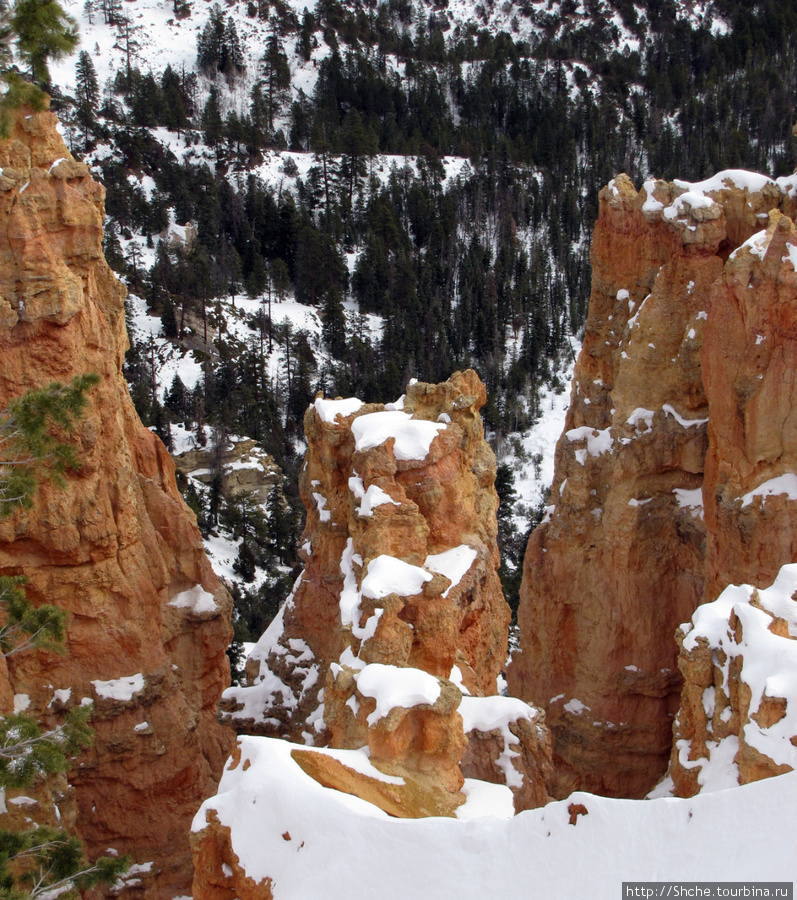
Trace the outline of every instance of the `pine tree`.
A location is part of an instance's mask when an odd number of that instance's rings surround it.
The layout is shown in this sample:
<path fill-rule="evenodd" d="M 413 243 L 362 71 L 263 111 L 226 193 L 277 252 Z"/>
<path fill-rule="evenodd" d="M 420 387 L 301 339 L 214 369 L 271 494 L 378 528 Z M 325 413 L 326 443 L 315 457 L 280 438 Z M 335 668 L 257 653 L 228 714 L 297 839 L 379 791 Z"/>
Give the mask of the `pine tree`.
<path fill-rule="evenodd" d="M 219 71 L 229 76 L 237 74 L 245 68 L 242 48 L 234 20 L 224 14 L 218 4 L 214 4 L 210 12 L 209 19 L 198 38 L 197 47 L 197 63 L 199 68 L 209 75 Z"/>
<path fill-rule="evenodd" d="M 255 299 L 263 294 L 268 283 L 268 275 L 261 254 L 256 252 L 254 258 L 251 270 L 245 279 L 245 288 L 247 293 L 250 298 Z"/>
<path fill-rule="evenodd" d="M 210 148 L 218 148 L 222 140 L 224 125 L 219 106 L 218 92 L 214 84 L 210 89 L 208 99 L 204 110 L 202 114 L 202 127 L 204 134 L 205 141 Z"/>
<path fill-rule="evenodd" d="M 222 60 L 224 36 L 224 15 L 219 5 L 215 3 L 211 9 L 208 21 L 197 39 L 197 64 L 199 68 L 209 74 L 219 70 Z"/>
<path fill-rule="evenodd" d="M 79 42 L 77 23 L 64 10 L 56 0 L 17 0 L 11 15 L 10 24 L 16 36 L 16 42 L 19 53 L 23 60 L 29 64 L 32 82 L 47 87 L 50 79 L 48 65 L 48 60 L 58 60 L 70 54 Z"/>
<path fill-rule="evenodd" d="M 305 62 L 309 62 L 312 52 L 314 41 L 314 33 L 316 25 L 315 16 L 305 8 L 303 14 L 299 40 L 297 44 L 297 49 L 301 57 Z"/>
<path fill-rule="evenodd" d="M 163 97 L 163 103 L 162 124 L 168 128 L 177 132 L 178 137 L 189 124 L 189 120 L 187 112 L 185 92 L 179 75 L 168 64 L 161 78 L 161 89 Z"/>
<path fill-rule="evenodd" d="M 271 261 L 269 268 L 269 272 L 273 288 L 278 302 L 284 301 L 290 288 L 290 274 L 287 265 L 280 257 Z"/>
<path fill-rule="evenodd" d="M 177 415 L 182 417 L 185 416 L 187 401 L 187 391 L 179 375 L 176 372 L 169 390 L 165 398 L 165 404 L 167 408 Z"/>
<path fill-rule="evenodd" d="M 84 130 L 84 144 L 88 146 L 90 132 L 96 122 L 95 113 L 99 100 L 99 88 L 95 69 L 89 54 L 85 51 L 80 52 L 76 68 L 76 114 L 78 122 Z"/>
<path fill-rule="evenodd" d="M 285 497 L 284 486 L 275 484 L 268 495 L 266 503 L 266 512 L 268 523 L 268 531 L 270 548 L 274 555 L 281 559 L 288 550 L 293 536 L 293 531 L 287 502 Z"/>
<path fill-rule="evenodd" d="M 260 82 L 256 82 L 251 90 L 249 115 L 250 125 L 250 146 L 252 151 L 256 153 L 267 144 L 269 129 L 269 108 Z"/>
<path fill-rule="evenodd" d="M 163 310 L 161 316 L 162 327 L 164 336 L 170 339 L 175 339 L 179 337 L 176 315 L 173 302 L 170 297 L 167 297 L 163 305 Z"/>
<path fill-rule="evenodd" d="M 131 62 L 132 54 L 139 50 L 140 46 L 138 42 L 135 38 L 135 31 L 137 30 L 133 25 L 129 16 L 120 13 L 115 17 L 116 29 L 117 27 L 115 44 L 113 46 L 124 51 L 126 63 L 126 76 L 129 90 L 131 81 L 132 69 L 132 64 Z"/>
<path fill-rule="evenodd" d="M 346 321 L 340 291 L 336 288 L 332 288 L 325 293 L 321 309 L 322 337 L 330 353 L 337 359 L 341 359 L 345 353 L 346 345 Z"/>
<path fill-rule="evenodd" d="M 122 15 L 122 0 L 101 0 L 101 6 L 105 23 L 111 25 L 116 25 L 120 16 Z"/>
<path fill-rule="evenodd" d="M 224 30 L 223 42 L 222 46 L 223 50 L 220 68 L 223 73 L 229 75 L 233 75 L 241 72 L 245 68 L 244 63 L 243 51 L 240 42 L 234 20 L 228 16 L 225 23 Z"/>
<path fill-rule="evenodd" d="M 10 9 L 9 11 L 7 0 L 3 0 L 0 4 L 0 70 L 5 70 L 12 64 L 13 60 L 12 42 L 14 37 L 14 33 L 10 23 Z"/>
<path fill-rule="evenodd" d="M 347 113 L 343 121 L 342 130 L 343 158 L 341 173 L 342 180 L 347 184 L 347 202 L 346 207 L 350 215 L 352 209 L 355 190 L 359 189 L 361 181 L 366 173 L 365 157 L 368 150 L 368 137 L 359 112 L 355 109 Z"/>
<path fill-rule="evenodd" d="M 290 81 L 290 71 L 287 58 L 277 32 L 276 22 L 272 22 L 271 33 L 267 39 L 265 52 L 262 60 L 263 84 L 264 84 L 268 126 L 269 131 L 273 131 L 274 116 L 279 113 L 289 95 Z"/>
<path fill-rule="evenodd" d="M 89 389 L 100 380 L 96 375 L 77 376 L 68 386 L 53 382 L 49 387 L 36 391 L 31 391 L 11 402 L 5 411 L 0 411 L 0 518 L 9 515 L 16 506 L 31 507 L 33 495 L 41 478 L 48 478 L 58 485 L 63 485 L 65 472 L 79 470 L 80 464 L 74 445 L 62 439 L 59 434 L 69 435 L 85 409 L 88 401 L 86 395 Z"/>

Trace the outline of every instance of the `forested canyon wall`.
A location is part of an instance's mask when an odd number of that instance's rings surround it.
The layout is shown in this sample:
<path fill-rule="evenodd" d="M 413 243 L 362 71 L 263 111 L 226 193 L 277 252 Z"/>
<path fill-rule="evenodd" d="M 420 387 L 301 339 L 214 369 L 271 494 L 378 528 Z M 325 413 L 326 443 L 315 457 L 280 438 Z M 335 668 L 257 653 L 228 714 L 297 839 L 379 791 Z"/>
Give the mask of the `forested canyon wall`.
<path fill-rule="evenodd" d="M 646 182 L 640 192 L 622 175 L 600 193 L 600 213 L 592 245 L 593 285 L 583 350 L 577 363 L 567 421 L 556 451 L 556 471 L 545 521 L 533 534 L 526 553 L 520 612 L 522 646 L 508 672 L 511 692 L 545 707 L 554 742 L 555 775 L 551 788 L 556 797 L 578 788 L 619 796 L 643 796 L 665 772 L 684 677 L 684 709 L 678 719 L 681 756 L 692 768 L 705 749 L 706 715 L 687 708 L 690 701 L 702 707 L 705 687 L 724 680 L 721 664 L 714 679 L 703 652 L 700 674 L 686 649 L 679 657 L 674 634 L 701 603 L 714 600 L 729 583 L 768 587 L 782 566 L 796 559 L 794 455 L 797 450 L 793 405 L 797 296 L 794 178 L 774 180 L 749 173 L 725 172 L 702 184 Z M 693 742 L 686 723 L 702 720 L 702 743 Z"/>
<path fill-rule="evenodd" d="M 125 349 L 124 290 L 103 259 L 102 244 L 104 188 L 93 181 L 86 166 L 72 158 L 58 132 L 56 116 L 45 112 L 17 115 L 9 138 L 0 142 L 0 408 L 28 390 L 92 371 L 101 377 L 74 438 L 81 467 L 63 489 L 43 482 L 31 507 L 0 521 L 0 574 L 28 576 L 27 595 L 34 604 L 53 603 L 69 612 L 65 655 L 37 652 L 10 657 L 0 676 L 4 713 L 14 705 L 51 726 L 62 711 L 88 697 L 94 703 L 95 742 L 69 774 L 73 792 L 62 800 L 64 818 L 85 841 L 91 855 L 113 850 L 130 854 L 139 867 L 136 885 L 125 895 L 162 899 L 187 890 L 192 876 L 188 837 L 190 820 L 202 799 L 213 791 L 230 748 L 229 732 L 216 722 L 217 699 L 230 680 L 225 651 L 231 635 L 229 595 L 209 566 L 195 521 L 176 489 L 173 463 L 159 440 L 139 422 L 120 369 Z"/>

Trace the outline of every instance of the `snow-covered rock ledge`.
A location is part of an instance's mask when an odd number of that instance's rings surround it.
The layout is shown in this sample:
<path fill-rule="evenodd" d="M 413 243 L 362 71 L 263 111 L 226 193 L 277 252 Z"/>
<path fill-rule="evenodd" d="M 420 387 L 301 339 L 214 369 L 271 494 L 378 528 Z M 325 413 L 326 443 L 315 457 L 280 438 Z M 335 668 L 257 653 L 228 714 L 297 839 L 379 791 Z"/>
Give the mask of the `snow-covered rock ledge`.
<path fill-rule="evenodd" d="M 482 900 L 488 896 L 533 897 L 541 884 L 547 897 L 589 896 L 595 900 L 618 900 L 623 881 L 650 880 L 652 872 L 668 880 L 793 880 L 795 875 L 793 811 L 797 802 L 797 773 L 693 798 L 644 801 L 613 800 L 583 793 L 512 817 L 507 787 L 484 785 L 471 792 L 456 818 L 396 819 L 361 799 L 322 787 L 305 773 L 290 756 L 295 745 L 271 738 L 242 737 L 236 754 L 223 775 L 217 796 L 205 801 L 194 821 L 192 838 L 197 866 L 193 895 L 196 900 L 224 895 L 297 900 L 401 900 L 412 897 Z M 478 809 L 479 817 L 470 820 L 467 814 Z"/>
<path fill-rule="evenodd" d="M 726 788 L 797 769 L 797 600 L 797 564 L 784 565 L 771 588 L 757 589 L 750 585 L 729 585 L 715 602 L 698 607 L 690 622 L 682 626 L 677 636 L 680 647 L 679 666 L 685 678 L 669 772 L 675 791 L 682 796 Z"/>

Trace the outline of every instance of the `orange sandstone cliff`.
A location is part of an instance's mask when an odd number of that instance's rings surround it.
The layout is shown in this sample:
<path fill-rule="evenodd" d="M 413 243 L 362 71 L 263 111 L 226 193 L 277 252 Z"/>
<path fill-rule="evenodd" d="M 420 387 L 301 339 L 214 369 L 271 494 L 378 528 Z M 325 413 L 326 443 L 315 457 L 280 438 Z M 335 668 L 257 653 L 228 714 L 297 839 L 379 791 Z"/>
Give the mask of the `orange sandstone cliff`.
<path fill-rule="evenodd" d="M 49 602 L 69 611 L 65 655 L 32 653 L 11 657 L 0 696 L 15 695 L 17 707 L 53 725 L 61 711 L 88 698 L 94 702 L 95 745 L 80 757 L 68 778 L 76 831 L 85 841 L 91 856 L 112 850 L 131 855 L 138 868 L 125 897 L 170 898 L 188 889 L 192 873 L 187 831 L 201 800 L 212 792 L 231 744 L 228 732 L 216 722 L 216 704 L 230 677 L 225 652 L 230 636 L 231 599 L 209 566 L 195 521 L 177 493 L 172 462 L 160 441 L 140 424 L 120 369 L 127 344 L 123 306 L 124 290 L 105 262 L 101 245 L 105 195 L 84 164 L 74 161 L 58 133 L 56 116 L 44 112 L 17 116 L 9 139 L 0 141 L 0 406 L 26 391 L 92 371 L 101 377 L 75 437 L 82 468 L 63 489 L 43 483 L 32 507 L 0 522 L 0 573 L 28 576 L 27 595 L 34 604 Z"/>
<path fill-rule="evenodd" d="M 796 567 L 797 547 L 797 235 L 792 218 L 773 207 L 763 228 L 731 254 L 714 288 L 702 346 L 703 376 L 710 402 L 709 445 L 705 469 L 704 496 L 707 537 L 705 598 L 707 602 L 676 635 L 684 686 L 676 724 L 670 771 L 677 794 L 688 796 L 707 786 L 711 789 L 779 774 L 797 767 L 797 643 Z M 794 216 L 791 197 L 782 204 Z"/>
<path fill-rule="evenodd" d="M 797 249 L 793 227 L 795 181 L 729 171 L 699 185 L 647 181 L 640 192 L 622 175 L 600 193 L 600 214 L 592 246 L 593 285 L 583 349 L 576 366 L 571 403 L 556 454 L 556 470 L 546 519 L 532 536 L 527 550 L 519 616 L 523 643 L 509 671 L 510 692 L 545 707 L 554 742 L 556 797 L 578 788 L 619 796 L 642 797 L 666 771 L 682 681 L 674 632 L 705 601 L 714 600 L 726 585 L 743 582 L 768 588 L 781 566 L 797 559 L 797 493 L 777 480 L 794 469 L 797 446 L 793 408 Z M 690 667 L 682 655 L 680 666 L 690 682 Z"/>
<path fill-rule="evenodd" d="M 227 691 L 224 706 L 239 730 L 302 740 L 303 731 L 322 737 L 326 729 L 316 712 L 330 663 L 337 663 L 347 646 L 359 650 L 367 620 L 375 616 L 363 660 L 422 668 L 446 679 L 456 665 L 465 684 L 472 692 L 495 693 L 496 678 L 504 664 L 510 613 L 499 584 L 494 456 L 483 436 L 479 410 L 487 398 L 484 386 L 473 372 L 466 372 L 441 385 L 413 384 L 399 404 L 363 404 L 358 400 L 317 400 L 307 411 L 305 422 L 308 450 L 299 485 L 308 516 L 300 550 L 306 565 L 284 610 L 246 663 L 252 687 Z M 356 592 L 373 561 L 386 556 L 419 568 L 430 562 L 409 594 L 367 598 L 365 608 L 357 608 Z M 453 552 L 460 560 L 460 580 L 450 591 L 437 554 Z"/>

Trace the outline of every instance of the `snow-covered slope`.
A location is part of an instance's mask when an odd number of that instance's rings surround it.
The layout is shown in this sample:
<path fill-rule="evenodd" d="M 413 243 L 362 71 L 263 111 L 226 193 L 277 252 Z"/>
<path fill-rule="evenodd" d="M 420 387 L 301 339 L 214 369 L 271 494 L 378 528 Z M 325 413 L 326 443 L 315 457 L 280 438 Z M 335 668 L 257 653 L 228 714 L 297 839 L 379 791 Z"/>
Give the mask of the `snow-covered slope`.
<path fill-rule="evenodd" d="M 449 34 L 465 33 L 474 26 L 496 33 L 503 31 L 534 46 L 542 37 L 553 38 L 597 24 L 604 28 L 608 46 L 621 52 L 627 47 L 633 52 L 644 45 L 639 36 L 647 31 L 647 21 L 643 9 L 635 8 L 635 27 L 628 27 L 617 8 L 624 5 L 617 2 L 557 2 L 553 0 L 533 0 L 525 2 L 480 2 L 476 0 L 452 0 L 441 10 L 438 5 L 421 0 L 410 5 L 412 11 L 405 26 L 411 34 L 433 13 Z M 175 71 L 192 70 L 196 67 L 196 39 L 208 21 L 213 4 L 207 0 L 194 0 L 186 17 L 175 17 L 173 0 L 135 0 L 135 4 L 125 3 L 124 12 L 130 17 L 132 29 L 130 63 L 144 71 L 162 72 L 169 64 Z M 91 54 L 101 85 L 127 65 L 127 46 L 118 38 L 116 27 L 105 23 L 102 13 L 96 10 L 89 18 L 83 0 L 65 0 L 63 6 L 78 21 L 82 38 L 81 47 Z M 267 39 L 273 28 L 270 20 L 249 15 L 247 2 L 223 4 L 223 12 L 234 21 L 241 43 L 248 75 L 238 86 L 241 101 L 246 99 Z M 715 12 L 712 0 L 674 0 L 675 19 L 687 22 L 693 27 L 707 26 L 715 33 L 725 33 L 728 24 Z M 314 89 L 319 62 L 331 51 L 323 41 L 314 51 L 309 62 L 305 63 L 289 52 L 294 96 L 301 90 L 309 97 Z M 74 58 L 68 58 L 50 66 L 54 82 L 70 93 L 75 89 Z M 315 10 L 313 0 L 286 0 L 280 5 L 300 20 L 305 10 Z M 355 10 L 357 4 L 344 2 L 341 7 Z"/>
<path fill-rule="evenodd" d="M 482 900 L 486 897 L 618 899 L 625 881 L 793 881 L 797 875 L 794 842 L 793 810 L 797 799 L 797 773 L 685 800 L 626 801 L 581 794 L 506 819 L 500 788 L 475 781 L 465 808 L 481 804 L 481 816 L 467 821 L 441 818 L 406 820 L 392 818 L 366 801 L 319 786 L 290 757 L 291 744 L 267 738 L 240 738 L 241 762 L 225 771 L 217 796 L 206 801 L 194 820 L 194 832 L 202 830 L 211 809 L 231 831 L 233 849 L 247 875 L 255 881 L 271 877 L 274 900 L 405 900 L 409 897 Z"/>

